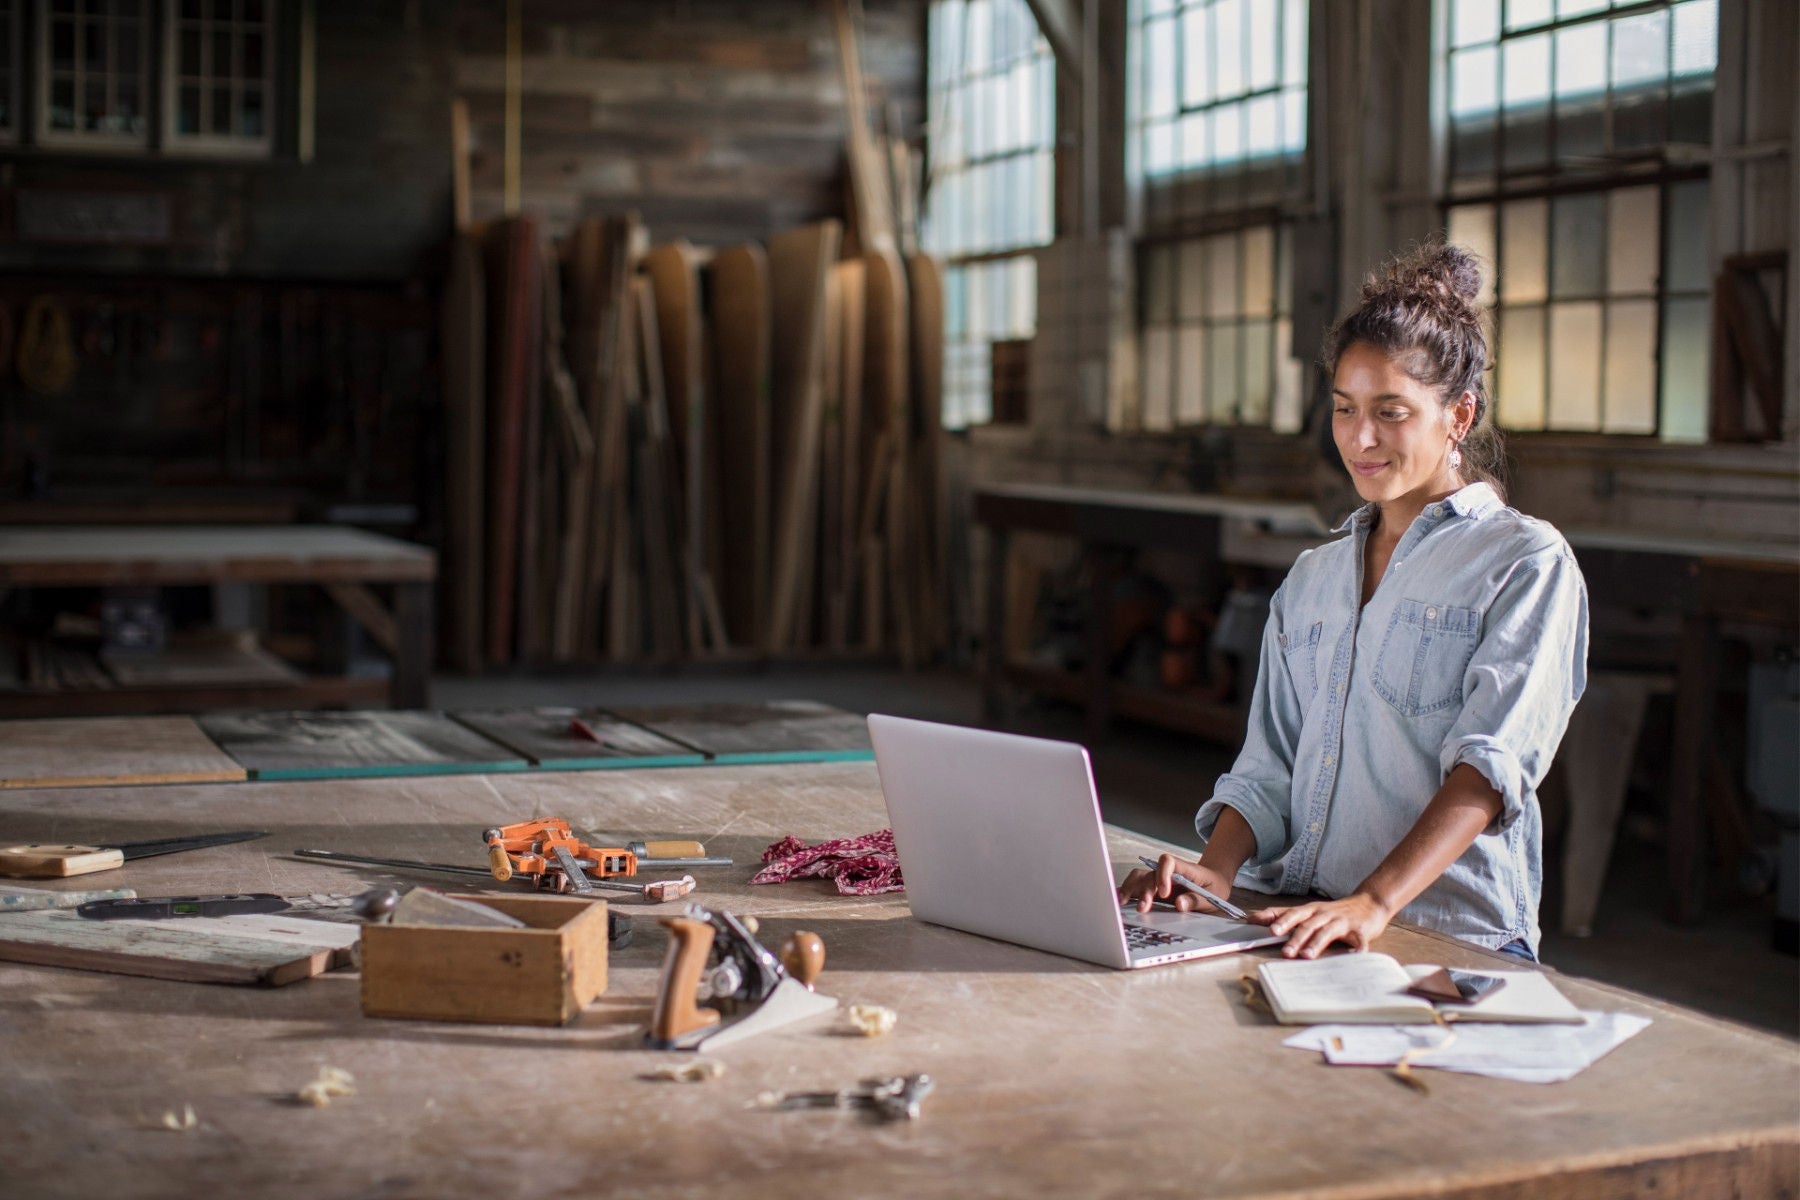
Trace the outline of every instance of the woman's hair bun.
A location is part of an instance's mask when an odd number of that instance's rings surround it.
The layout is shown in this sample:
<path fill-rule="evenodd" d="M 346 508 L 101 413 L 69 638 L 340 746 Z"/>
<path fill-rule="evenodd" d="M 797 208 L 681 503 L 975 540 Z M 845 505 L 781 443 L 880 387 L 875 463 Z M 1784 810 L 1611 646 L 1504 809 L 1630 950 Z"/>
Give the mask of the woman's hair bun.
<path fill-rule="evenodd" d="M 1474 254 L 1459 245 L 1436 242 L 1418 247 L 1409 254 L 1391 260 L 1365 280 L 1361 295 L 1363 302 L 1382 301 L 1433 308 L 1459 321 L 1478 324 L 1479 314 L 1477 303 L 1482 287 L 1480 262 Z"/>

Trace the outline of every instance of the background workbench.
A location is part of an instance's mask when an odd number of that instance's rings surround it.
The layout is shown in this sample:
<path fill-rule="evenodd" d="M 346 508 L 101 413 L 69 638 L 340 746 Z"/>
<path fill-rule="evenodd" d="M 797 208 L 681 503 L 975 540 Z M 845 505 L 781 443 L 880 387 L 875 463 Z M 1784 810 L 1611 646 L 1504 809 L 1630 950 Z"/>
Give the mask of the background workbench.
<path fill-rule="evenodd" d="M 1262 953 L 1121 973 L 914 922 L 902 896 L 841 897 L 826 880 L 749 888 L 761 849 L 788 832 L 810 840 L 869 832 L 887 823 L 872 763 L 800 765 L 0 792 L 0 824 L 12 838 L 52 841 L 128 840 L 228 828 L 267 828 L 268 839 L 132 863 L 67 886 L 134 885 L 143 895 L 261 890 L 293 894 L 354 892 L 375 881 L 450 881 L 289 858 L 298 845 L 478 865 L 483 827 L 537 813 L 628 836 L 695 836 L 740 865 L 706 874 L 695 900 L 759 916 L 769 946 L 799 927 L 819 931 L 829 950 L 821 991 L 899 1012 L 894 1033 L 865 1041 L 828 1022 L 793 1026 L 720 1051 L 727 1073 L 703 1085 L 649 1082 L 648 1071 L 679 1058 L 639 1049 L 664 941 L 649 917 L 674 906 L 619 905 L 639 918 L 637 941 L 613 957 L 608 992 L 572 1025 L 556 1029 L 365 1020 L 354 979 L 329 976 L 265 991 L 0 963 L 1 1175 L 10 1196 L 187 1195 L 458 1197 L 595 1194 L 1042 1195 L 1572 1196 L 1790 1194 L 1800 1173 L 1800 1055 L 1794 1044 L 1613 988 L 1558 977 L 1578 1006 L 1646 1014 L 1651 1027 L 1569 1082 L 1546 1087 L 1429 1071 L 1430 1095 L 1409 1091 L 1379 1069 L 1332 1068 L 1278 1043 L 1293 1031 L 1243 1007 L 1238 979 Z M 928 1071 L 939 1083 L 918 1123 L 879 1126 L 853 1111 L 772 1112 L 749 1107 L 760 1092 L 847 1086 L 866 1076 Z M 1491 965 L 1492 956 L 1428 934 L 1394 929 L 1381 945 L 1402 960 Z M 290 1099 L 325 1064 L 353 1071 L 358 1093 L 317 1110 Z M 185 1134 L 161 1129 L 160 1114 L 192 1104 L 200 1123 Z M 1158 844 L 1112 830 L 1116 864 Z"/>

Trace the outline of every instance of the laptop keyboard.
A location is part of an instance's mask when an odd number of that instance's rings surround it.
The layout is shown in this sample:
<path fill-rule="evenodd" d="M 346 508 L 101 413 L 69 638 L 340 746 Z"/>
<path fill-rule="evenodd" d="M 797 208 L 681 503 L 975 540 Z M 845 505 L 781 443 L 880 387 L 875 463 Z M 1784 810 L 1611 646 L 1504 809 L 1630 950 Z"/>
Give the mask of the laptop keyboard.
<path fill-rule="evenodd" d="M 1198 939 L 1149 927 L 1125 923 L 1124 929 L 1129 950 L 1175 946 L 1199 941 Z"/>

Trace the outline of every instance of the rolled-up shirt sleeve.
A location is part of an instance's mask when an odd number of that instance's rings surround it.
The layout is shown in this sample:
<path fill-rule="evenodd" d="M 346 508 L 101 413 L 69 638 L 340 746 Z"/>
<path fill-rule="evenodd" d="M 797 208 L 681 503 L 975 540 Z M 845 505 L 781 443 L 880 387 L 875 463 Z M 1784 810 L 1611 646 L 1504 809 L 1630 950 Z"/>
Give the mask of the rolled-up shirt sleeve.
<path fill-rule="evenodd" d="M 1229 773 L 1218 777 L 1212 797 L 1202 805 L 1195 817 L 1196 832 L 1203 847 L 1208 841 L 1224 807 L 1236 809 L 1255 833 L 1257 848 L 1250 865 L 1261 865 L 1281 856 L 1289 847 L 1291 819 L 1291 784 L 1302 719 L 1300 699 L 1283 654 L 1283 589 L 1276 590 L 1260 647 L 1258 672 L 1248 713 L 1245 742 Z"/>
<path fill-rule="evenodd" d="M 1475 767 L 1502 796 L 1502 810 L 1486 832 L 1504 831 L 1522 813 L 1526 795 L 1534 795 L 1562 738 L 1575 705 L 1585 690 L 1589 616 L 1585 583 L 1571 552 L 1564 546 L 1545 549 L 1519 562 L 1484 615 L 1482 634 L 1464 674 L 1464 705 L 1440 748 L 1440 766 L 1444 777 L 1463 762 Z"/>

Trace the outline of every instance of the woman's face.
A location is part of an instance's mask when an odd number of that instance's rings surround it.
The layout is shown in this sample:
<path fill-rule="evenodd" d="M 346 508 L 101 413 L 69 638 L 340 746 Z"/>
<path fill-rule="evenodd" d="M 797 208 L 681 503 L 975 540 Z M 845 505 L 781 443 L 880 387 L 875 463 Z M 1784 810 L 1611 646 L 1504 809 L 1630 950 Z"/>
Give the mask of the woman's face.
<path fill-rule="evenodd" d="M 1430 499 L 1461 487 L 1461 480 L 1448 467 L 1448 453 L 1453 442 L 1465 435 L 1474 413 L 1474 397 L 1466 392 L 1455 405 L 1445 406 L 1436 392 L 1417 381 L 1388 355 L 1366 343 L 1353 344 L 1339 356 L 1333 385 L 1333 433 L 1338 450 L 1363 500 L 1385 503 L 1411 499 L 1422 508 Z"/>

